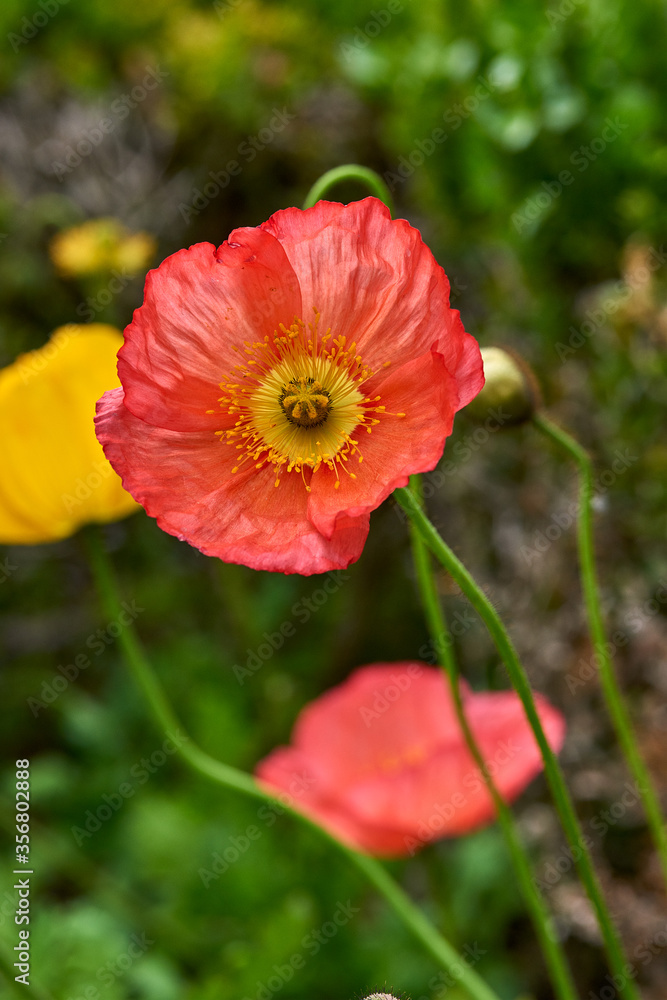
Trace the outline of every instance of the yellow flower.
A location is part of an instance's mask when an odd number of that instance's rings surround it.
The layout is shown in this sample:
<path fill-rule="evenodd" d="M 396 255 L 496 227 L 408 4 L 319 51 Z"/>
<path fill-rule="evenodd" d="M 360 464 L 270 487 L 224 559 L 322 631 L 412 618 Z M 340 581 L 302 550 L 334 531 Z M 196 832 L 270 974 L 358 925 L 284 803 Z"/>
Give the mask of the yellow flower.
<path fill-rule="evenodd" d="M 56 330 L 47 344 L 35 351 L 19 356 L 14 363 L 0 371 L 0 420 L 3 430 L 0 440 L 0 544 L 34 544 L 66 538 L 85 523 L 115 521 L 139 508 L 107 461 L 96 438 L 93 423 L 96 401 L 104 391 L 120 385 L 116 372 L 116 354 L 123 341 L 120 332 L 109 325 L 67 325 Z"/>
<path fill-rule="evenodd" d="M 156 245 L 154 238 L 145 232 L 131 233 L 115 218 L 97 218 L 58 233 L 52 240 L 49 247 L 50 256 L 58 271 L 66 277 L 75 277 L 109 271 L 114 268 L 125 269 L 132 276 L 145 270 L 155 253 Z"/>
<path fill-rule="evenodd" d="M 124 269 L 133 276 L 144 272 L 155 255 L 156 247 L 156 240 L 146 232 L 136 232 L 119 241 L 113 257 L 114 267 Z"/>

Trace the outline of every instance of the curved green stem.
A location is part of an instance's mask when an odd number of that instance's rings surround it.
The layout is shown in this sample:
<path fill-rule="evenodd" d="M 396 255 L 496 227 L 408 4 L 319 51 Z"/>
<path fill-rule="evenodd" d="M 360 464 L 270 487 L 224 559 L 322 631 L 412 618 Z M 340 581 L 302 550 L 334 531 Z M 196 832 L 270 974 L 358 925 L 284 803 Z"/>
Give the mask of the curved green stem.
<path fill-rule="evenodd" d="M 452 640 L 443 613 L 434 576 L 431 556 L 414 523 L 410 521 L 410 532 L 418 586 L 431 637 L 441 665 L 446 673 L 452 694 L 456 714 L 468 749 L 483 777 L 494 804 L 501 828 L 550 973 L 557 997 L 561 1000 L 576 1000 L 577 992 L 549 910 L 533 879 L 530 863 L 523 846 L 511 811 L 494 782 L 468 721 L 461 696 L 459 671 L 453 651 Z M 417 500 L 422 504 L 420 476 L 411 476 L 410 488 Z"/>
<path fill-rule="evenodd" d="M 324 197 L 325 193 L 333 186 L 345 181 L 357 181 L 364 185 L 371 191 L 372 195 L 383 201 L 393 216 L 394 212 L 392 197 L 388 187 L 380 176 L 374 171 L 369 168 L 355 164 L 347 164 L 331 169 L 324 174 L 313 184 L 306 197 L 303 205 L 304 209 L 311 207 Z"/>
<path fill-rule="evenodd" d="M 346 856 L 374 885 L 403 922 L 442 967 L 459 982 L 473 1000 L 499 1000 L 498 996 L 465 961 L 451 944 L 439 933 L 386 871 L 375 859 L 349 848 L 316 822 L 261 787 L 251 775 L 216 760 L 183 735 L 183 727 L 173 711 L 154 673 L 131 624 L 119 634 L 118 638 L 131 673 L 143 692 L 156 720 L 166 733 L 181 734 L 175 742 L 182 757 L 195 771 L 223 786 L 281 808 L 317 832 Z M 121 607 L 117 584 L 109 558 L 97 532 L 88 532 L 87 537 L 89 557 L 104 613 L 112 620 L 118 617 Z"/>
<path fill-rule="evenodd" d="M 420 909 L 413 905 L 400 887 L 383 866 L 369 856 L 353 852 L 352 860 L 384 897 L 402 921 L 458 983 L 471 995 L 483 1000 L 499 1000 L 496 993 L 473 971 L 436 929 Z M 405 907 L 405 900 L 411 905 Z"/>
<path fill-rule="evenodd" d="M 648 770 L 639 750 L 633 733 L 632 724 L 623 699 L 613 667 L 603 621 L 595 568 L 591 501 L 593 494 L 593 465 L 588 453 L 567 433 L 542 414 L 536 414 L 533 421 L 538 430 L 561 448 L 578 465 L 580 485 L 577 536 L 581 579 L 591 636 L 598 661 L 602 690 L 619 742 L 635 782 L 659 856 L 664 878 L 667 885 L 667 833 L 658 798 Z"/>
<path fill-rule="evenodd" d="M 472 576 L 440 536 L 423 511 L 418 501 L 408 488 L 399 488 L 393 494 L 430 550 L 447 570 L 482 618 L 507 669 L 512 685 L 520 697 L 544 761 L 545 772 L 559 817 L 571 848 L 579 874 L 597 916 L 611 969 L 623 984 L 618 992 L 627 1000 L 640 1000 L 635 984 L 623 971 L 627 961 L 622 944 L 609 914 L 573 804 L 558 761 L 547 740 L 536 708 L 530 684 L 509 636 L 496 610 Z"/>

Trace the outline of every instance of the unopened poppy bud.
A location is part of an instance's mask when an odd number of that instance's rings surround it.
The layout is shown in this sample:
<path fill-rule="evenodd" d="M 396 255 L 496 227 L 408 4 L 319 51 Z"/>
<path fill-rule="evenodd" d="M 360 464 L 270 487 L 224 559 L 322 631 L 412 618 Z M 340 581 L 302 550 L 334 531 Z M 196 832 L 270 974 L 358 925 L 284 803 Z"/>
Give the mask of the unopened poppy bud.
<path fill-rule="evenodd" d="M 501 413 L 504 424 L 508 425 L 520 423 L 529 420 L 541 402 L 539 388 L 534 375 L 526 363 L 517 355 L 505 349 L 492 346 L 481 349 L 484 367 L 485 386 L 466 408 L 465 412 L 474 420 L 481 421 L 487 418 L 492 411 Z"/>

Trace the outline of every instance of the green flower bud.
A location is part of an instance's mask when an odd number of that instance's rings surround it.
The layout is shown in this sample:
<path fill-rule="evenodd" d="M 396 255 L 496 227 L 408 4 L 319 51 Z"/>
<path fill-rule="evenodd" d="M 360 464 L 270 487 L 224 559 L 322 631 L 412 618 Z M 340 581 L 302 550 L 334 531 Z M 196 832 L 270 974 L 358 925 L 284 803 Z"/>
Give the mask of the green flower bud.
<path fill-rule="evenodd" d="M 530 419 L 541 403 L 539 388 L 534 375 L 523 359 L 507 349 L 492 346 L 481 349 L 486 381 L 484 387 L 464 410 L 474 420 L 482 422 L 493 412 L 497 421 L 504 425 L 518 424 Z"/>

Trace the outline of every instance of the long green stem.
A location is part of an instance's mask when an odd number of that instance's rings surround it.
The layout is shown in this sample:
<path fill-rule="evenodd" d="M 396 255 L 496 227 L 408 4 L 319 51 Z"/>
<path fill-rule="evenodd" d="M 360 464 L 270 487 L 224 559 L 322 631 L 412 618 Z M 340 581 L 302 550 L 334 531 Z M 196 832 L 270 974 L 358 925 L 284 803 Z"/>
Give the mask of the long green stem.
<path fill-rule="evenodd" d="M 353 861 L 384 897 L 402 921 L 414 934 L 456 981 L 472 995 L 485 1000 L 498 1000 L 497 994 L 475 974 L 475 989 L 473 993 L 470 975 L 473 971 L 436 929 L 419 908 L 415 907 L 388 873 L 386 869 L 369 856 L 353 853 Z M 406 898 L 410 904 L 409 908 L 405 906 Z"/>
<path fill-rule="evenodd" d="M 443 614 L 433 570 L 432 557 L 413 521 L 409 523 L 414 562 L 421 599 L 432 640 L 440 662 L 446 674 L 452 694 L 456 715 L 469 751 L 481 773 L 492 798 L 502 831 L 551 976 L 552 983 L 560 1000 L 577 1000 L 577 992 L 548 907 L 533 880 L 531 867 L 517 829 L 512 812 L 496 786 L 468 722 L 461 694 L 459 670 L 453 650 L 452 640 Z M 410 488 L 417 501 L 422 504 L 420 477 L 412 476 Z"/>
<path fill-rule="evenodd" d="M 535 704 L 530 684 L 509 636 L 497 612 L 478 584 L 438 533 L 421 508 L 419 502 L 408 488 L 398 488 L 394 495 L 430 550 L 447 570 L 482 618 L 507 669 L 512 684 L 520 697 L 544 761 L 545 773 L 550 786 L 556 808 L 572 851 L 576 866 L 597 917 L 612 971 L 623 985 L 618 990 L 626 1000 L 640 1000 L 634 984 L 622 970 L 627 963 L 622 944 L 609 914 L 573 804 L 559 764 L 546 738 Z"/>
<path fill-rule="evenodd" d="M 305 198 L 303 208 L 305 209 L 313 206 L 317 201 L 321 200 L 331 187 L 346 181 L 356 181 L 366 186 L 374 196 L 384 202 L 393 214 L 393 200 L 389 189 L 381 177 L 374 171 L 366 167 L 355 164 L 346 164 L 332 169 L 323 174 L 313 185 Z"/>
<path fill-rule="evenodd" d="M 568 434 L 541 413 L 533 417 L 534 425 L 576 462 L 579 472 L 580 491 L 577 532 L 580 572 L 590 632 L 598 662 L 602 690 L 617 736 L 638 790 L 661 863 L 664 877 L 667 884 L 667 833 L 658 798 L 649 773 L 636 743 L 631 723 L 613 667 L 602 616 L 595 566 L 591 502 L 593 494 L 593 466 L 588 453 Z"/>
<path fill-rule="evenodd" d="M 212 758 L 183 733 L 183 727 L 173 711 L 131 625 L 123 629 L 118 638 L 131 673 L 143 692 L 156 720 L 166 733 L 180 735 L 175 741 L 183 758 L 195 771 L 223 786 L 280 807 L 316 831 L 346 856 L 374 885 L 406 926 L 420 941 L 427 950 L 462 986 L 473 1000 L 500 1000 L 497 995 L 461 957 L 456 950 L 433 926 L 377 861 L 348 847 L 318 824 L 260 787 L 250 775 Z M 89 532 L 87 536 L 89 556 L 102 607 L 111 620 L 118 617 L 121 607 L 117 584 L 109 558 L 97 532 Z"/>

